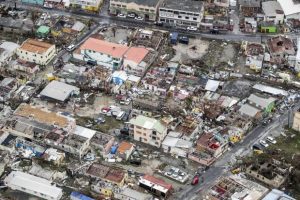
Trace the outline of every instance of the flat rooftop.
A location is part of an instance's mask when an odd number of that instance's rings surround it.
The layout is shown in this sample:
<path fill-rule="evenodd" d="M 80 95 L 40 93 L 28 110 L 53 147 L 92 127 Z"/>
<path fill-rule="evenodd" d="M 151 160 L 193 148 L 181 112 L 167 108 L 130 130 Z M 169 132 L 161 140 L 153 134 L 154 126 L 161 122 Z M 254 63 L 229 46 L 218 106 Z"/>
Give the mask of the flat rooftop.
<path fill-rule="evenodd" d="M 169 9 L 178 10 L 189 12 L 200 12 L 202 8 L 203 4 L 201 1 L 187 0 L 166 0 L 162 2 L 161 8 L 165 8 Z"/>
<path fill-rule="evenodd" d="M 42 123 L 50 125 L 57 125 L 61 127 L 65 127 L 68 125 L 69 121 L 69 119 L 65 117 L 61 116 L 56 113 L 49 111 L 48 110 L 36 107 L 34 107 L 28 104 L 21 104 L 17 109 L 15 112 L 15 115 L 18 115 L 24 117 L 30 118 L 39 122 Z"/>
<path fill-rule="evenodd" d="M 53 46 L 53 44 L 48 43 L 39 41 L 37 40 L 32 39 L 28 39 L 21 45 L 20 50 L 22 50 L 34 53 L 42 54 L 46 52 L 49 48 Z"/>

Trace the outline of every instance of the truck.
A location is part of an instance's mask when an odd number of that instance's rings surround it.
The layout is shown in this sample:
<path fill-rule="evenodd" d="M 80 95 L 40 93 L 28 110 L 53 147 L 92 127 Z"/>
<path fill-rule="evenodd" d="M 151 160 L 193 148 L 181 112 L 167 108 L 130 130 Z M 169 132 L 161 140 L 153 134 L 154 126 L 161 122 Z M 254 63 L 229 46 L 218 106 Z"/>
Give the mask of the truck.
<path fill-rule="evenodd" d="M 176 45 L 178 41 L 178 32 L 173 32 L 171 33 L 170 34 L 170 43 L 174 45 Z"/>

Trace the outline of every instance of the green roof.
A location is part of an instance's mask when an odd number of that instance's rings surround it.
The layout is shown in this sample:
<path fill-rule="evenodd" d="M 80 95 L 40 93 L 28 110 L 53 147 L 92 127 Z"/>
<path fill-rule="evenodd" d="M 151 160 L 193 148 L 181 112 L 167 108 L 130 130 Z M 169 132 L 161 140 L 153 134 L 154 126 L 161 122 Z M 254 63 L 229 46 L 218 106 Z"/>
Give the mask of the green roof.
<path fill-rule="evenodd" d="M 166 129 L 167 127 L 165 126 L 159 121 L 155 119 L 151 118 L 141 115 L 140 115 L 135 118 L 133 118 L 128 122 L 131 124 L 142 127 L 146 129 L 155 130 L 160 133 L 163 133 Z"/>
<path fill-rule="evenodd" d="M 37 32 L 42 34 L 46 34 L 50 32 L 50 27 L 46 26 L 40 26 L 37 31 Z"/>

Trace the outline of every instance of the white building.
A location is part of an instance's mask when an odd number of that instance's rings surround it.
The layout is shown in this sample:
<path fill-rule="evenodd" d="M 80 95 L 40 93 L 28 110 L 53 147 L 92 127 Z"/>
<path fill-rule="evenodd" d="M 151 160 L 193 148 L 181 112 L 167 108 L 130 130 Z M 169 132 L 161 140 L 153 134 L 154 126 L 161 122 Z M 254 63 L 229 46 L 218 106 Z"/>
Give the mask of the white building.
<path fill-rule="evenodd" d="M 47 65 L 54 57 L 56 53 L 56 50 L 55 45 L 40 41 L 32 39 L 27 39 L 21 46 L 21 47 L 17 49 L 17 55 L 18 55 L 20 59 L 42 65 Z"/>
<path fill-rule="evenodd" d="M 79 94 L 80 90 L 80 89 L 74 86 L 61 82 L 54 80 L 48 84 L 41 92 L 40 94 L 43 98 L 44 97 L 59 101 L 65 101 L 71 96 L 74 94 Z"/>
<path fill-rule="evenodd" d="M 136 116 L 138 117 L 133 118 L 129 121 L 131 133 L 134 136 L 134 140 L 149 144 L 153 146 L 160 147 L 162 142 L 167 134 L 167 127 L 164 125 L 159 121 L 155 119 L 151 118 L 142 115 Z"/>
<path fill-rule="evenodd" d="M 203 18 L 204 10 L 203 2 L 199 1 L 187 0 L 166 0 L 160 5 L 159 12 L 159 21 L 165 23 L 175 26 L 190 26 L 199 27 L 202 19 Z"/>
<path fill-rule="evenodd" d="M 265 21 L 272 22 L 274 22 L 276 24 L 283 24 L 284 20 L 284 13 L 282 8 L 280 4 L 276 1 L 265 1 L 267 2 L 262 2 L 262 9 L 265 15 Z"/>
<path fill-rule="evenodd" d="M 86 10 L 93 11 L 97 11 L 100 7 L 103 2 L 103 0 L 70 0 L 70 2 L 71 6 L 78 7 L 80 7 Z"/>
<path fill-rule="evenodd" d="M 293 0 L 277 0 L 281 6 L 282 8 L 286 19 L 300 19 L 300 3 Z"/>
<path fill-rule="evenodd" d="M 77 59 L 101 65 L 115 70 L 120 68 L 122 64 L 128 68 L 132 68 L 136 69 L 146 56 L 150 52 L 146 49 L 141 47 L 128 47 L 124 45 L 114 43 L 94 38 L 90 38 L 82 44 L 78 50 L 73 53 L 73 57 Z"/>
<path fill-rule="evenodd" d="M 2 42 L 4 43 L 0 44 L 0 67 L 7 63 L 16 52 L 16 51 L 20 46 L 18 44 L 11 42 Z"/>
<path fill-rule="evenodd" d="M 62 195 L 62 189 L 59 188 L 53 185 L 52 186 L 52 182 L 45 179 L 41 178 L 25 173 L 18 171 L 12 171 L 4 180 L 5 184 L 10 188 L 13 190 L 16 190 L 24 192 L 38 197 L 43 199 L 52 200 L 57 200 L 61 199 Z"/>

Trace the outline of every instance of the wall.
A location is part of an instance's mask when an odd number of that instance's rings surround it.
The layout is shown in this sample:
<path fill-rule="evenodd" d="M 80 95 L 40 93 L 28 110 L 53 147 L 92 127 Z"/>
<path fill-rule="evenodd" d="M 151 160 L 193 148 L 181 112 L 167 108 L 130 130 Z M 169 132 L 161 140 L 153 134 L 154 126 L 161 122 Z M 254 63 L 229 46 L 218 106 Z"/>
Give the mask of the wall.
<path fill-rule="evenodd" d="M 145 20 L 149 15 L 149 20 L 154 21 L 156 20 L 157 10 L 158 5 L 157 3 L 156 7 L 151 7 L 144 5 L 139 5 L 133 2 L 129 3 L 122 2 L 118 1 L 110 1 L 110 13 L 114 14 L 123 13 L 123 14 L 134 13 L 139 16 L 144 18 Z"/>
<path fill-rule="evenodd" d="M 114 58 L 109 55 L 103 54 L 98 52 L 87 50 L 81 50 L 81 54 L 84 55 L 83 60 L 87 61 L 90 60 L 95 61 L 99 64 L 104 66 L 107 67 L 114 69 L 119 69 L 119 68 L 121 65 L 121 59 L 119 58 Z M 76 56 L 76 58 L 81 58 L 80 56 Z"/>
<path fill-rule="evenodd" d="M 293 121 L 293 125 L 292 128 L 297 131 L 300 131 L 300 112 L 296 112 L 294 115 Z"/>
<path fill-rule="evenodd" d="M 201 21 L 203 17 L 203 15 L 204 7 L 202 7 L 201 11 L 197 12 L 198 13 L 193 12 L 176 10 L 173 10 L 161 7 L 160 9 L 159 7 L 159 21 L 166 23 L 168 23 L 175 26 L 194 26 L 199 28 L 200 26 Z M 170 11 L 172 12 L 167 12 L 167 10 Z M 199 16 L 194 16 L 197 15 Z"/>
<path fill-rule="evenodd" d="M 18 54 L 19 58 L 27 61 L 36 63 L 37 64 L 43 65 L 47 65 L 54 57 L 56 53 L 56 49 L 54 44 L 53 46 L 50 47 L 46 52 L 42 54 L 34 53 L 23 50 L 19 48 L 17 51 L 17 56 Z"/>

